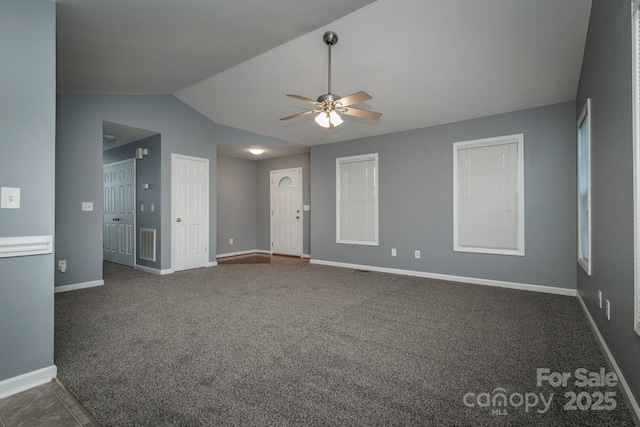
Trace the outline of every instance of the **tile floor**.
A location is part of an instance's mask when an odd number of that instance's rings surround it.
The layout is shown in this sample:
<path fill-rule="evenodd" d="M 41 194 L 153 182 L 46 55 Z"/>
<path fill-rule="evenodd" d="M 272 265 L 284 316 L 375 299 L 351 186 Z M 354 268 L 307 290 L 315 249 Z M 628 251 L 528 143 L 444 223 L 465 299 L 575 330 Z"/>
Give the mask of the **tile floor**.
<path fill-rule="evenodd" d="M 97 421 L 70 393 L 58 380 L 55 379 L 48 383 L 0 400 L 0 427 L 27 426 L 57 427 L 100 426 Z"/>

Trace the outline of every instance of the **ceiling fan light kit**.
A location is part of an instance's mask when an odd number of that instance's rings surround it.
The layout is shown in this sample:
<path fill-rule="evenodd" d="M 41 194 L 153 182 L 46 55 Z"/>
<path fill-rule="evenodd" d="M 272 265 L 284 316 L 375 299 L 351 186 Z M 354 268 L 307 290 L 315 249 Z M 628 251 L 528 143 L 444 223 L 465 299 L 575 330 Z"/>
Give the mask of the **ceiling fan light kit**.
<path fill-rule="evenodd" d="M 321 126 L 325 128 L 333 128 L 340 125 L 344 122 L 335 110 L 328 113 L 324 111 L 318 114 L 315 118 L 316 123 Z"/>
<path fill-rule="evenodd" d="M 340 125 L 344 122 L 339 114 L 344 114 L 370 120 L 378 120 L 383 114 L 351 107 L 349 106 L 356 104 L 372 99 L 366 92 L 360 91 L 343 98 L 336 94 L 331 94 L 331 46 L 335 45 L 338 41 L 338 35 L 334 32 L 328 31 L 323 34 L 323 41 L 327 44 L 329 53 L 328 70 L 328 93 L 318 97 L 316 101 L 299 95 L 286 94 L 287 96 L 315 105 L 315 109 L 309 110 L 279 119 L 282 120 L 287 120 L 306 115 L 317 113 L 315 120 L 318 125 L 325 128 L 334 128 Z"/>

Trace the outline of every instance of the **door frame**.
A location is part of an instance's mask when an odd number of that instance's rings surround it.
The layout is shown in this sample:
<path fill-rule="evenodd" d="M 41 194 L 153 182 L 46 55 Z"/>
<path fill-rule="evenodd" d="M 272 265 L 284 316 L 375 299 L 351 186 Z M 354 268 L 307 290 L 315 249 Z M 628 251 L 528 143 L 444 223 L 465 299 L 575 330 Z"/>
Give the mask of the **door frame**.
<path fill-rule="evenodd" d="M 102 203 L 103 221 L 103 247 L 102 254 L 104 263 L 104 217 L 105 205 L 104 182 L 104 168 L 118 165 L 133 161 L 133 190 L 134 188 L 133 197 L 134 197 L 133 204 L 133 263 L 132 267 L 137 267 L 137 257 L 138 253 L 137 248 L 137 198 L 137 166 L 136 157 L 127 159 L 102 165 L 103 171 L 102 177 L 103 181 Z"/>
<path fill-rule="evenodd" d="M 209 196 L 210 180 L 209 159 L 191 156 L 175 153 L 171 153 L 171 173 L 170 177 L 171 199 L 171 271 L 175 272 L 176 265 L 175 260 L 176 242 L 175 237 L 176 211 L 176 198 L 174 184 L 174 176 L 176 160 L 181 159 L 195 161 L 204 163 L 206 179 L 204 193 L 205 191 L 206 220 L 205 225 L 201 232 L 201 237 L 206 244 L 205 251 L 207 255 L 204 264 L 200 267 L 206 267 L 213 264 L 209 261 L 210 251 L 209 225 L 210 217 L 210 209 Z"/>
<path fill-rule="evenodd" d="M 302 167 L 295 167 L 293 168 L 289 168 L 270 171 L 270 244 L 270 253 L 273 254 L 274 240 L 274 203 L 275 185 L 273 177 L 275 173 L 292 172 L 298 172 L 299 176 L 299 190 L 297 190 L 299 194 L 300 221 L 298 226 L 299 240 L 299 257 L 303 257 L 304 251 L 303 252 L 304 244 L 304 229 L 303 225 L 304 221 L 303 198 L 304 194 L 303 189 L 303 178 Z"/>

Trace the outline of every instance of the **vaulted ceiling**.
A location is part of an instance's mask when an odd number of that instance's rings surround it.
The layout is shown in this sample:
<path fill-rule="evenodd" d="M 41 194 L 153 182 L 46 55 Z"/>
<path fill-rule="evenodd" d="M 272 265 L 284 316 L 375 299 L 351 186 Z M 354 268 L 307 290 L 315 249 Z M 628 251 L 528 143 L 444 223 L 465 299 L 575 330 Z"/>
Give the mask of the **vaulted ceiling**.
<path fill-rule="evenodd" d="M 446 0 L 324 0 L 320 2 L 293 0 L 180 0 L 58 0 L 58 92 L 66 94 L 173 94 L 214 122 L 306 145 L 316 145 L 452 122 L 567 101 L 575 99 L 591 5 L 591 0 L 489 0 L 466 2 Z M 374 98 L 356 107 L 382 112 L 384 117 L 376 123 L 350 117 L 338 129 L 320 129 L 310 116 L 283 122 L 278 119 L 308 109 L 309 105 L 284 96 L 289 92 L 314 99 L 327 92 L 327 48 L 321 38 L 326 29 L 338 33 L 339 41 L 332 49 L 333 71 L 332 92 L 345 96 L 363 89 Z"/>

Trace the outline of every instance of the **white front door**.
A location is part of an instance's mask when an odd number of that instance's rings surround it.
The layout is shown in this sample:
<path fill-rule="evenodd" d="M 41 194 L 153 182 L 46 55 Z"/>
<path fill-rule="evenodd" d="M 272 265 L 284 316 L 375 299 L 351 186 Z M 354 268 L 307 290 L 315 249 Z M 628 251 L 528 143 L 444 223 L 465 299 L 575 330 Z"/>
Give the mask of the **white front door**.
<path fill-rule="evenodd" d="M 174 271 L 178 271 L 206 266 L 208 261 L 209 223 L 209 215 L 208 211 L 209 201 L 209 160 L 194 157 L 172 154 L 172 191 L 173 251 Z"/>
<path fill-rule="evenodd" d="M 294 169 L 271 171 L 271 231 L 272 253 L 297 256 L 302 256 L 302 168 L 294 168 Z"/>
<path fill-rule="evenodd" d="M 104 206 L 104 234 L 103 238 L 104 260 L 133 267 L 135 254 L 135 235 L 134 231 L 135 213 L 135 159 L 131 159 L 103 166 Z"/>

